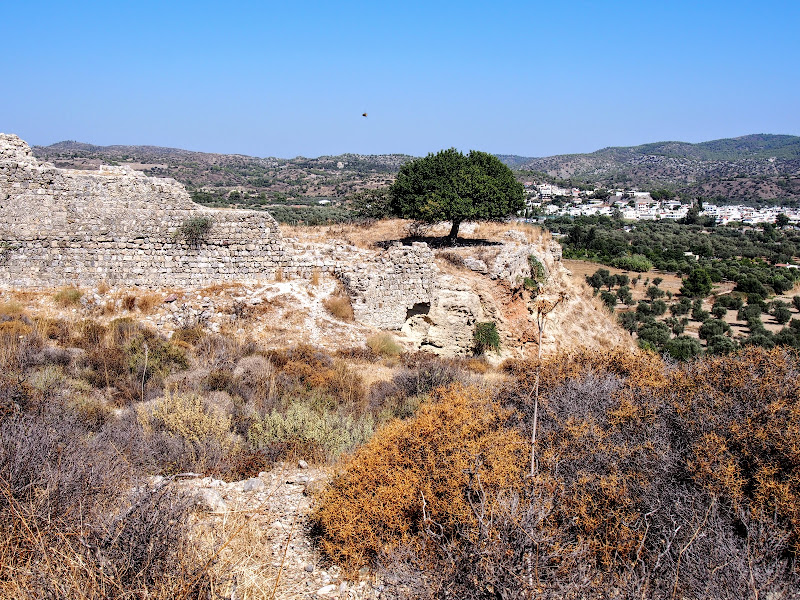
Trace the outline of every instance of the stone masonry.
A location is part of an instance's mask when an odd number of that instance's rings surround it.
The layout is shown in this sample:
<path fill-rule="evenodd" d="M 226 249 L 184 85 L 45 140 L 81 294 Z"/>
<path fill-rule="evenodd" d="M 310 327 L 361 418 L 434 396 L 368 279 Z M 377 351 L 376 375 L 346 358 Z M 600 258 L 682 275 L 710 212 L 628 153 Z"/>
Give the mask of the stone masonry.
<path fill-rule="evenodd" d="M 435 292 L 436 271 L 433 254 L 426 244 L 396 245 L 383 252 L 372 252 L 348 246 L 310 246 L 283 239 L 274 218 L 262 211 L 211 209 L 193 203 L 182 185 L 171 179 L 152 178 L 126 167 L 102 167 L 99 171 L 61 170 L 48 163 L 39 164 L 27 144 L 15 135 L 0 134 L 0 283 L 3 287 L 90 285 L 104 281 L 113 285 L 196 287 L 227 281 L 273 281 L 278 270 L 306 277 L 315 269 L 338 276 L 351 297 L 356 318 L 367 325 L 398 330 L 406 320 L 407 312 L 420 303 L 430 303 Z M 211 227 L 201 239 L 190 243 L 180 235 L 182 225 L 197 217 L 210 219 Z"/>

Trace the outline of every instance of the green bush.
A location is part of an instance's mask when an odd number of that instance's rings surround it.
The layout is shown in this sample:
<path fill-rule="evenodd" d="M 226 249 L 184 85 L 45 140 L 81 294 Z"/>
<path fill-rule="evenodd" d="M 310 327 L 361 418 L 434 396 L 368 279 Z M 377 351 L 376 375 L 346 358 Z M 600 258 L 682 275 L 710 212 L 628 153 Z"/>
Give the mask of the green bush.
<path fill-rule="evenodd" d="M 213 225 L 213 218 L 206 216 L 197 216 L 186 219 L 178 228 L 175 233 L 175 238 L 184 240 L 187 244 L 196 245 L 203 243 L 208 237 Z"/>
<path fill-rule="evenodd" d="M 363 444 L 372 436 L 376 423 L 375 418 L 369 414 L 358 417 L 342 414 L 313 396 L 293 400 L 285 412 L 274 410 L 252 423 L 247 433 L 248 442 L 255 449 L 261 450 L 280 445 L 294 447 L 316 458 L 330 460 Z"/>
<path fill-rule="evenodd" d="M 482 322 L 476 323 L 473 335 L 475 350 L 478 354 L 482 354 L 489 350 L 497 352 L 500 348 L 500 338 L 495 322 Z"/>
<path fill-rule="evenodd" d="M 695 338 L 687 336 L 681 336 L 670 340 L 664 345 L 666 351 L 674 358 L 678 360 L 688 360 L 700 355 L 702 351 L 701 343 Z"/>
<path fill-rule="evenodd" d="M 611 261 L 612 266 L 620 269 L 633 271 L 636 272 L 647 272 L 653 268 L 653 263 L 643 255 L 636 254 L 629 256 L 624 256 L 616 258 Z"/>
<path fill-rule="evenodd" d="M 383 356 L 397 356 L 403 353 L 402 345 L 398 344 L 393 335 L 386 333 L 372 335 L 366 340 L 366 344 L 375 354 Z"/>

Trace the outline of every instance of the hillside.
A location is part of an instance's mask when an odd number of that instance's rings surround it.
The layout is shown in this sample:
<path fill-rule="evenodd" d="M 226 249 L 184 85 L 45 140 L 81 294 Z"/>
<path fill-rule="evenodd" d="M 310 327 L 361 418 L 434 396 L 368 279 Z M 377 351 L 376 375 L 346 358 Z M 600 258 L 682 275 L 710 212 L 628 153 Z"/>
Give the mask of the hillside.
<path fill-rule="evenodd" d="M 290 159 L 207 153 L 151 146 L 96 146 L 79 142 L 67 141 L 33 149 L 35 156 L 63 168 L 95 169 L 101 164 L 126 164 L 151 176 L 171 177 L 187 186 L 196 201 L 213 206 L 233 205 L 277 209 L 282 207 L 316 205 L 320 199 L 330 200 L 334 208 L 350 193 L 363 189 L 383 187 L 391 183 L 400 165 L 414 157 L 401 154 L 375 155 L 347 154 L 314 158 L 297 157 Z M 659 142 L 630 147 L 609 147 L 590 153 L 534 158 L 512 155 L 497 155 L 505 164 L 522 173 L 531 171 L 571 183 L 607 187 L 632 187 L 642 189 L 671 188 L 687 196 L 734 202 L 800 201 L 800 136 L 758 134 L 694 144 L 676 141 Z"/>
<path fill-rule="evenodd" d="M 315 204 L 324 198 L 335 204 L 352 192 L 362 189 L 376 188 L 389 184 L 400 166 L 412 157 L 399 154 L 372 156 L 349 154 L 311 158 L 299 157 L 288 159 L 269 157 L 263 158 L 232 154 L 207 153 L 153 146 L 132 146 L 126 145 L 98 146 L 72 141 L 64 141 L 45 147 L 33 147 L 35 156 L 60 168 L 83 169 L 97 169 L 100 164 L 127 165 L 150 176 L 173 178 L 186 186 L 196 201 L 213 206 L 245 206 L 253 208 L 274 208 Z"/>
<path fill-rule="evenodd" d="M 800 136 L 758 134 L 693 144 L 681 142 L 660 142 L 631 147 L 613 147 L 586 154 L 575 154 L 531 159 L 525 162 L 517 161 L 519 169 L 539 172 L 555 178 L 605 187 L 635 187 L 643 189 L 667 187 L 690 196 L 700 196 L 711 199 L 725 199 L 736 202 L 750 202 L 762 200 L 800 200 Z"/>

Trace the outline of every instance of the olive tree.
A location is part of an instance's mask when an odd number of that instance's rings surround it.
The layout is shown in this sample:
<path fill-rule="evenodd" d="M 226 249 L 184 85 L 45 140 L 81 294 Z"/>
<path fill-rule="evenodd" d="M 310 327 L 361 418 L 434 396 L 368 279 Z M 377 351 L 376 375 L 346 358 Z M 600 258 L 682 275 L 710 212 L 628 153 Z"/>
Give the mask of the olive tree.
<path fill-rule="evenodd" d="M 390 205 L 393 213 L 398 216 L 430 223 L 445 220 L 452 221 L 452 226 L 448 238 L 452 244 L 457 237 L 460 224 L 465 221 L 482 220 L 501 220 L 524 208 L 524 188 L 515 178 L 511 170 L 493 155 L 474 150 L 465 155 L 452 148 L 414 160 L 403 165 L 390 189 Z"/>

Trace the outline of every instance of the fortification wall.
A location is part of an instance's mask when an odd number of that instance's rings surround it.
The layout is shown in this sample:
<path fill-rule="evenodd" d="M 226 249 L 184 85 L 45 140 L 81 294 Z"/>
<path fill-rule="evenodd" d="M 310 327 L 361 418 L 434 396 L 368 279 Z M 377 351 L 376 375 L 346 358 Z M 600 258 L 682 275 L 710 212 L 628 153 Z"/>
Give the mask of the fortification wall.
<path fill-rule="evenodd" d="M 284 240 L 273 217 L 264 211 L 210 209 L 193 203 L 182 185 L 171 179 L 151 178 L 125 167 L 103 167 L 98 171 L 63 170 L 36 160 L 26 143 L 13 135 L 0 134 L 0 284 L 7 287 L 89 285 L 103 281 L 116 285 L 195 287 L 227 281 L 273 280 L 279 267 L 288 274 L 307 276 L 315 269 L 339 276 L 351 296 L 356 319 L 376 327 L 399 329 L 404 323 L 407 311 L 420 302 L 429 302 L 435 291 L 435 267 L 432 253 L 425 244 L 393 247 L 384 252 L 371 252 L 348 246 L 312 246 Z M 211 227 L 199 242 L 191 243 L 182 238 L 179 231 L 186 222 L 197 217 L 211 218 Z"/>
<path fill-rule="evenodd" d="M 0 281 L 8 285 L 62 285 L 69 283 L 91 284 L 103 280 L 113 284 L 190 286 L 237 279 L 257 279 L 270 276 L 286 257 L 277 224 L 268 213 L 253 211 L 234 211 L 207 209 L 192 202 L 183 186 L 173 180 L 152 178 L 124 167 L 104 167 L 97 171 L 61 170 L 47 163 L 39 164 L 25 143 L 14 136 L 1 136 L 0 141 L 0 237 L 7 245 L 0 275 Z M 212 225 L 203 243 L 188 243 L 178 235 L 179 228 L 190 218 L 209 217 Z"/>

